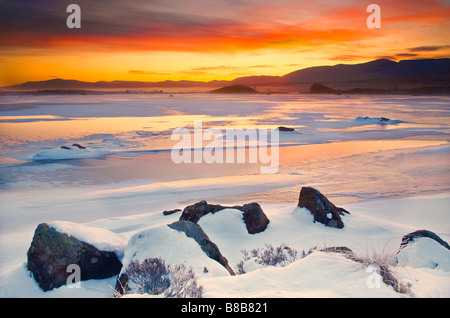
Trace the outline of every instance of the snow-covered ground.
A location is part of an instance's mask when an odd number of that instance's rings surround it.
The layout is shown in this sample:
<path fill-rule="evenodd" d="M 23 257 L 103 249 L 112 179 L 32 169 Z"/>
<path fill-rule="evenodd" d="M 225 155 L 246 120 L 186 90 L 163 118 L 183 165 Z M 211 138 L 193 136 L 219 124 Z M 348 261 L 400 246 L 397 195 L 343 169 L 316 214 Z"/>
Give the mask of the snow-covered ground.
<path fill-rule="evenodd" d="M 126 259 L 127 242 L 138 233 L 150 235 L 156 244 L 133 251 L 151 257 L 164 256 L 168 262 L 185 261 L 194 268 L 207 297 L 450 297 L 449 252 L 423 239 L 416 242 L 391 269 L 400 281 L 410 285 L 411 293 L 405 296 L 382 284 L 373 289 L 368 284 L 372 272 L 365 266 L 335 253 L 316 252 L 285 267 L 255 267 L 248 273 L 231 277 L 228 272 L 203 255 L 191 240 L 165 226 L 179 219 L 180 213 L 164 216 L 162 212 L 203 200 L 216 204 L 235 205 L 257 201 L 271 220 L 266 231 L 252 235 L 247 233 L 239 211 L 230 209 L 200 219 L 199 224 L 234 268 L 243 258 L 242 249 L 264 248 L 266 243 L 275 246 L 285 243 L 299 252 L 315 247 L 347 246 L 360 256 L 394 258 L 403 235 L 419 229 L 431 230 L 446 241 L 450 242 L 450 220 L 447 209 L 450 204 L 449 97 L 444 97 L 271 95 L 267 96 L 217 96 L 189 94 L 167 95 L 41 96 L 3 96 L 0 102 L 0 244 L 0 297 L 112 297 L 116 278 L 81 282 L 81 288 L 63 287 L 44 293 L 26 270 L 26 255 L 37 224 L 47 222 L 99 244 L 109 241 L 108 247 Z M 234 127 L 274 128 L 279 126 L 294 127 L 296 132 L 280 132 L 280 166 L 277 174 L 260 175 L 260 164 L 174 164 L 169 153 L 175 142 L 170 139 L 172 129 L 183 127 L 192 128 L 194 120 L 202 120 L 204 129 Z M 313 186 L 351 214 L 343 217 L 345 228 L 340 230 L 313 223 L 309 212 L 296 206 L 301 186 Z M 74 148 L 73 143 L 84 145 L 86 149 Z"/>

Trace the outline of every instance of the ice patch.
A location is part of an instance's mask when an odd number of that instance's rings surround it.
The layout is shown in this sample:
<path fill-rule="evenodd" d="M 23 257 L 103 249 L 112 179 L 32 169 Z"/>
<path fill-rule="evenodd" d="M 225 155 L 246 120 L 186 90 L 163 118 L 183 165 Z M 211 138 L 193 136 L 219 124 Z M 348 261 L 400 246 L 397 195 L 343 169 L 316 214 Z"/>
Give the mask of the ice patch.
<path fill-rule="evenodd" d="M 96 158 L 111 154 L 111 152 L 101 149 L 81 149 L 75 146 L 62 146 L 66 148 L 61 148 L 44 151 L 36 154 L 30 159 L 35 160 L 60 160 L 75 159 L 92 158 Z"/>
<path fill-rule="evenodd" d="M 20 164 L 25 162 L 25 161 L 13 158 L 7 157 L 0 157 L 0 166 L 6 166 Z"/>
<path fill-rule="evenodd" d="M 58 163 L 50 163 L 52 164 L 48 164 L 42 165 L 43 164 L 28 166 L 22 166 L 22 169 L 28 172 L 38 173 L 55 172 L 53 171 L 64 170 L 74 168 L 74 166 L 66 164 Z"/>
<path fill-rule="evenodd" d="M 450 147 L 442 147 L 444 148 L 433 149 L 429 149 L 415 152 L 415 154 L 439 154 L 450 153 Z"/>
<path fill-rule="evenodd" d="M 371 124 L 382 124 L 380 125 L 395 124 L 404 123 L 404 121 L 398 120 L 392 120 L 388 118 L 382 117 L 375 118 L 369 117 L 359 117 L 354 120 L 354 121 L 358 123 Z"/>

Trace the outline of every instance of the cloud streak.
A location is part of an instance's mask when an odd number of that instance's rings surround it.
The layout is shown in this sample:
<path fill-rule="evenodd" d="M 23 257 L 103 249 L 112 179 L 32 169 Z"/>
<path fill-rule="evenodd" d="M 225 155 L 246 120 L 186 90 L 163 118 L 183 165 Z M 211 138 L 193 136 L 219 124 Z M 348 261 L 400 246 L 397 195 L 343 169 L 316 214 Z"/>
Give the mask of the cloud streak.
<path fill-rule="evenodd" d="M 230 78 L 234 75 L 280 75 L 292 71 L 292 67 L 326 65 L 338 62 L 364 62 L 381 56 L 399 59 L 449 56 L 450 20 L 450 3 L 446 0 L 376 0 L 381 7 L 382 29 L 367 29 L 367 4 L 357 0 L 330 1 L 326 0 L 238 0 L 216 1 L 192 0 L 76 0 L 81 9 L 82 29 L 70 29 L 66 28 L 67 7 L 73 0 L 0 0 L 0 61 L 5 74 L 3 82 L 17 82 L 22 78 L 38 80 L 50 74 L 60 77 L 79 77 L 88 80 L 124 78 L 157 80 L 172 79 L 201 79 Z"/>
<path fill-rule="evenodd" d="M 65 9 L 71 1 L 49 0 L 42 1 L 26 0 L 2 1 L 0 11 L 0 28 L 4 34 L 0 39 L 0 47 L 64 48 L 69 46 L 91 48 L 97 50 L 105 49 L 116 50 L 154 50 L 193 51 L 254 50 L 268 48 L 282 49 L 304 46 L 319 46 L 357 41 L 370 36 L 381 36 L 369 32 L 365 26 L 365 7 L 355 0 L 344 1 L 341 5 L 324 1 L 261 1 L 249 0 L 210 2 L 195 0 L 150 1 L 138 0 L 125 2 L 116 0 L 104 1 L 93 1 L 81 0 L 77 2 L 82 9 L 82 29 L 70 30 L 64 25 L 68 15 Z M 421 2 L 413 0 L 386 1 L 380 0 L 384 9 L 383 25 L 422 18 L 431 21 L 440 21 L 450 14 L 450 7 L 440 0 L 426 0 L 426 5 Z M 415 11 L 420 5 L 420 12 Z"/>
<path fill-rule="evenodd" d="M 441 45 L 439 46 L 422 46 L 411 48 L 409 48 L 409 51 L 412 52 L 433 52 L 442 50 L 446 49 L 450 49 L 450 45 Z"/>

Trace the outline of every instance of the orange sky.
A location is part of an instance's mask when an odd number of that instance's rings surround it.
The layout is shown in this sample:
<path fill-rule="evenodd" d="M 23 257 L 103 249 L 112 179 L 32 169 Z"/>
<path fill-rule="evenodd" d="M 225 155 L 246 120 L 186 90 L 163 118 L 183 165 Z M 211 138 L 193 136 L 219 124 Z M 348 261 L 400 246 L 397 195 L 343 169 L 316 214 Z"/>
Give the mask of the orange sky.
<path fill-rule="evenodd" d="M 139 81 L 190 80 L 211 81 L 253 75 L 281 75 L 310 66 L 360 63 L 379 58 L 404 59 L 450 57 L 450 2 L 446 0 L 409 0 L 381 1 L 342 0 L 338 1 L 240 0 L 215 1 L 195 0 L 137 0 L 129 1 L 49 0 L 45 1 L 16 0 L 0 2 L 0 86 L 57 78 L 96 81 L 128 80 Z M 68 29 L 66 25 L 66 9 L 69 3 L 77 3 L 81 8 L 81 29 Z M 381 8 L 381 29 L 369 29 L 366 24 L 367 17 L 366 6 L 376 2 Z"/>

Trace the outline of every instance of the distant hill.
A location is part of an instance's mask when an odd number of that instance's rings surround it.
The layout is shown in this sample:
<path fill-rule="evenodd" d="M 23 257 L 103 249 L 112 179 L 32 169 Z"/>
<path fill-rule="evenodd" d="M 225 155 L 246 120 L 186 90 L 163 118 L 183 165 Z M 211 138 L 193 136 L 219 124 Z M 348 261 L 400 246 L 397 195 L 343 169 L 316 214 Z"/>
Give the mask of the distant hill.
<path fill-rule="evenodd" d="M 172 81 L 170 80 L 158 82 L 121 81 L 106 81 L 88 82 L 75 80 L 55 79 L 43 81 L 31 81 L 16 85 L 2 87 L 2 89 L 9 90 L 56 90 L 79 89 L 87 90 L 92 89 L 102 89 L 106 90 L 111 89 L 144 89 L 159 88 L 192 87 L 218 87 L 231 83 L 228 81 L 212 81 L 208 82 L 192 81 Z"/>
<path fill-rule="evenodd" d="M 411 60 L 405 60 L 397 62 L 386 59 L 379 59 L 370 62 L 352 65 L 340 64 L 333 66 L 321 66 L 308 68 L 292 72 L 281 77 L 282 82 L 293 83 L 332 82 L 339 82 L 358 81 L 400 77 L 406 77 L 436 73 L 450 72 L 450 59 L 433 59 Z"/>
<path fill-rule="evenodd" d="M 52 80 L 42 81 L 31 81 L 16 85 L 4 87 L 2 88 L 9 89 L 22 89 L 26 90 L 49 89 L 88 89 L 92 84 L 92 83 L 75 80 L 53 79 Z"/>
<path fill-rule="evenodd" d="M 253 94 L 258 93 L 256 90 L 250 87 L 240 84 L 234 84 L 236 85 L 227 86 L 217 89 L 210 91 L 212 93 L 219 93 L 238 94 Z"/>
<path fill-rule="evenodd" d="M 259 76 L 249 76 L 237 78 L 232 81 L 232 83 L 247 85 L 254 85 L 272 83 L 281 83 L 282 81 L 280 76 L 270 76 L 263 75 Z"/>
<path fill-rule="evenodd" d="M 252 87 L 256 87 L 259 91 L 284 88 L 288 91 L 300 91 L 304 88 L 308 89 L 312 83 L 326 83 L 328 87 L 335 89 L 369 88 L 378 89 L 384 89 L 432 87 L 450 87 L 450 59 L 432 59 L 404 60 L 397 62 L 387 59 L 381 59 L 359 64 L 340 64 L 332 66 L 323 66 L 311 67 L 295 71 L 283 76 L 254 76 L 240 77 L 230 81 L 220 81 L 216 80 L 208 82 L 192 81 L 172 81 L 150 82 L 128 81 L 109 81 L 87 82 L 75 80 L 53 79 L 45 81 L 37 81 L 3 87 L 2 90 L 66 90 L 70 89 L 79 90 L 156 89 L 173 88 L 203 88 L 205 91 L 233 85 L 246 85 Z"/>
<path fill-rule="evenodd" d="M 315 83 L 310 87 L 309 92 L 315 94 L 367 94 L 371 95 L 376 94 L 396 94 L 419 95 L 450 95 L 450 86 L 421 87 L 411 88 L 404 88 L 400 89 L 398 88 L 391 89 L 369 88 L 361 88 L 359 87 L 346 90 L 344 89 L 339 89 L 337 90 L 318 83 Z"/>
<path fill-rule="evenodd" d="M 314 83 L 310 88 L 310 92 L 312 93 L 323 94 L 332 94 L 337 92 L 337 91 L 333 89 L 318 83 Z"/>

